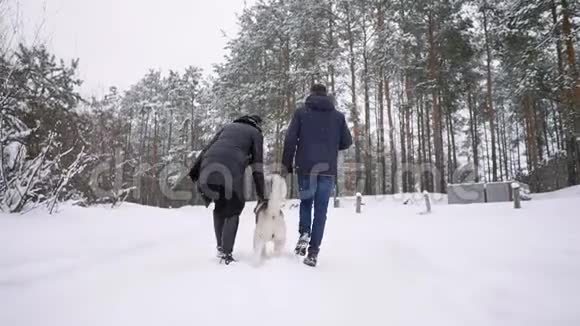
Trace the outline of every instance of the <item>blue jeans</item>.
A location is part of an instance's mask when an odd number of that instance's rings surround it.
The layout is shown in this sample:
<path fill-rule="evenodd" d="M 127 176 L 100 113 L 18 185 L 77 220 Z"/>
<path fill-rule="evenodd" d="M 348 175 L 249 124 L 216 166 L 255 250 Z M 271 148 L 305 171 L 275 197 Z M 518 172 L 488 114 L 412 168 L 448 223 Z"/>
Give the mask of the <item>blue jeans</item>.
<path fill-rule="evenodd" d="M 318 253 L 323 236 L 327 217 L 327 211 L 330 197 L 335 185 L 334 177 L 321 175 L 298 175 L 298 183 L 301 201 L 300 206 L 299 234 L 308 233 L 311 238 L 308 251 L 314 254 Z M 312 209 L 314 205 L 314 221 L 312 221 Z"/>

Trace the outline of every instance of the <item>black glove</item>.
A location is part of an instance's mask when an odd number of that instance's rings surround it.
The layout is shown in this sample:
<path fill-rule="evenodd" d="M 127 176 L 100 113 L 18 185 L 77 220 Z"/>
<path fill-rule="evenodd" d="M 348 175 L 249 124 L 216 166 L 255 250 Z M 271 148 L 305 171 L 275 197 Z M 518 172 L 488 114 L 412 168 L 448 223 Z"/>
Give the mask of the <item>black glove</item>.
<path fill-rule="evenodd" d="M 203 192 L 202 188 L 198 183 L 197 188 L 198 192 L 200 195 L 206 208 L 211 204 L 213 200 Z"/>
<path fill-rule="evenodd" d="M 194 163 L 188 175 L 190 175 L 189 176 L 193 183 L 195 183 L 199 180 L 201 165 L 201 156 L 199 156 Z"/>
<path fill-rule="evenodd" d="M 264 198 L 265 190 L 265 185 L 264 174 L 261 172 L 253 172 L 253 176 L 256 192 L 257 197 L 260 198 Z"/>

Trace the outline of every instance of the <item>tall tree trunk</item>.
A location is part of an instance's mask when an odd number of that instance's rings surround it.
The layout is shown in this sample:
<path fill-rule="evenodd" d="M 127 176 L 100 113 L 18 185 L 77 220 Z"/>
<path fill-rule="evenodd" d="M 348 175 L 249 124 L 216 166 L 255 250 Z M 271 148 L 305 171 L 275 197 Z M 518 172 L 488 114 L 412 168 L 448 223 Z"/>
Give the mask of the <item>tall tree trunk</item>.
<path fill-rule="evenodd" d="M 418 95 L 416 99 L 417 115 L 417 157 L 417 164 L 421 167 L 423 163 L 424 143 L 424 132 L 423 119 L 424 121 L 423 112 L 423 105 L 422 100 Z M 424 177 L 422 171 L 418 181 L 420 191 L 424 191 L 425 189 Z"/>
<path fill-rule="evenodd" d="M 125 159 L 129 160 L 132 156 L 131 140 L 132 134 L 133 113 L 133 106 L 131 106 L 129 110 L 129 121 L 127 122 L 128 128 L 126 140 L 125 151 Z"/>
<path fill-rule="evenodd" d="M 405 96 L 405 91 L 408 90 L 407 80 L 408 74 L 408 67 L 409 47 L 405 43 L 402 50 L 403 52 L 403 66 L 401 72 L 401 93 L 399 99 L 400 106 L 399 107 L 399 119 L 401 154 L 401 178 L 402 192 L 405 193 L 409 192 L 409 180 L 408 176 L 409 172 L 407 146 L 407 130 L 405 121 L 407 117 L 406 111 L 409 110 L 410 105 L 408 102 L 409 96 Z M 407 23 L 407 17 L 405 11 L 406 0 L 400 0 L 400 15 L 402 23 L 403 33 L 408 32 Z"/>
<path fill-rule="evenodd" d="M 561 30 L 558 25 L 558 21 L 557 6 L 555 0 L 551 0 L 551 9 L 552 21 L 554 25 L 556 45 L 556 54 L 559 77 L 560 79 L 564 78 L 565 74 L 564 67 L 562 51 L 562 47 Z M 563 85 L 560 82 L 559 87 L 559 100 L 557 103 L 557 108 L 560 118 L 563 114 L 565 117 L 565 108 L 562 104 L 566 102 L 565 94 Z M 560 135 L 562 138 L 558 145 L 560 149 L 564 150 L 566 146 L 565 143 L 566 136 L 561 132 Z M 559 131 L 562 131 L 562 122 L 560 119 L 560 129 Z"/>
<path fill-rule="evenodd" d="M 407 138 L 405 124 L 405 116 L 406 118 L 405 110 L 407 110 L 406 103 L 401 103 L 399 110 L 399 123 L 400 135 L 401 157 L 401 167 L 402 175 L 401 173 L 402 179 L 401 181 L 402 185 L 402 192 L 407 194 L 408 190 L 408 177 L 407 168 L 408 170 L 407 159 L 408 159 L 406 142 Z M 401 76 L 403 80 L 405 76 Z M 403 97 L 401 95 L 401 100 Z M 404 84 L 404 81 L 401 82 Z"/>
<path fill-rule="evenodd" d="M 378 162 L 376 169 L 376 173 L 379 177 L 374 179 L 375 189 L 375 193 L 384 194 L 382 186 L 384 182 L 385 175 L 381 160 L 384 155 L 381 155 L 381 150 L 384 154 L 384 150 L 380 148 L 381 139 L 380 141 L 380 135 L 381 125 L 379 119 L 379 105 L 378 92 L 375 92 L 375 97 L 374 114 L 375 118 L 374 122 L 377 127 L 375 134 L 376 139 L 375 140 L 377 145 L 375 154 Z M 376 87 L 378 90 L 378 85 Z"/>
<path fill-rule="evenodd" d="M 448 113 L 449 117 L 450 125 L 451 142 L 452 154 L 453 162 L 452 169 L 453 173 L 458 167 L 457 150 L 455 135 L 455 132 L 453 120 L 453 115 L 450 113 Z"/>
<path fill-rule="evenodd" d="M 373 150 L 371 128 L 371 116 L 369 92 L 368 60 L 366 40 L 367 37 L 366 32 L 366 28 L 363 28 L 363 39 L 365 43 L 363 46 L 363 65 L 364 63 L 363 74 L 364 102 L 365 108 L 365 134 L 366 138 L 365 155 L 365 194 L 370 195 L 374 194 L 373 176 L 372 153 Z"/>
<path fill-rule="evenodd" d="M 502 111 L 498 110 L 495 115 L 496 119 L 495 123 L 496 123 L 497 128 L 496 128 L 497 150 L 499 155 L 498 159 L 499 169 L 499 181 L 503 181 L 504 176 L 503 161 L 503 157 L 502 153 L 503 145 L 501 139 L 501 131 L 500 122 L 499 122 Z"/>
<path fill-rule="evenodd" d="M 385 151 L 384 128 L 384 97 L 383 90 L 384 84 L 383 78 L 380 78 L 378 86 L 378 95 L 377 93 L 378 101 L 378 151 L 379 159 L 381 167 L 380 173 L 381 177 L 381 194 L 387 194 L 386 183 L 386 160 Z M 379 70 L 379 76 L 383 76 L 384 72 L 382 66 Z"/>
<path fill-rule="evenodd" d="M 146 121 L 145 118 L 146 111 L 145 108 L 141 108 L 141 122 L 139 128 L 139 134 L 138 155 L 138 161 L 139 165 L 141 165 L 143 161 L 143 156 L 145 147 L 145 133 L 144 133 Z"/>
<path fill-rule="evenodd" d="M 194 151 L 195 149 L 195 145 L 197 142 L 197 137 L 193 136 L 195 135 L 196 122 L 195 115 L 195 95 L 193 92 L 190 94 L 191 118 L 190 116 L 191 122 L 190 120 L 191 138 L 191 150 Z"/>
<path fill-rule="evenodd" d="M 406 152 L 408 156 L 406 161 L 408 169 L 407 178 L 407 182 L 408 192 L 415 192 L 414 167 L 414 139 L 412 127 L 413 114 L 414 99 L 412 93 L 412 89 L 410 72 L 407 68 L 406 72 L 405 83 L 405 92 L 407 100 L 407 106 L 405 112 L 406 115 L 405 120 L 405 126 L 407 138 L 406 142 L 408 147 Z"/>
<path fill-rule="evenodd" d="M 284 136 L 282 133 L 282 125 L 286 125 L 291 118 L 295 110 L 294 95 L 294 89 L 290 79 L 291 70 L 290 47 L 289 40 L 286 36 L 282 41 L 283 47 L 283 52 L 284 86 L 285 84 L 284 93 L 284 99 L 282 107 L 286 107 L 282 111 L 276 125 L 277 145 L 275 152 L 275 162 L 281 162 L 283 147 L 283 140 Z"/>
<path fill-rule="evenodd" d="M 144 156 L 144 161 L 149 164 L 149 156 L 148 135 L 148 127 L 150 111 L 150 108 L 146 108 L 146 115 L 143 135 L 142 152 L 145 157 Z M 141 203 L 145 205 L 149 204 L 148 203 L 148 194 L 146 191 L 145 194 L 142 194 L 141 199 Z M 149 180 L 146 177 L 145 180 Z M 145 189 L 149 189 L 146 186 Z M 147 176 L 147 174 L 144 175 Z"/>
<path fill-rule="evenodd" d="M 534 171 L 538 166 L 538 158 L 537 133 L 537 125 L 535 119 L 535 114 L 532 106 L 533 104 L 529 95 L 525 95 L 523 100 L 524 104 L 525 119 L 527 128 L 526 128 L 528 155 L 529 167 L 530 171 Z"/>
<path fill-rule="evenodd" d="M 360 180 L 362 179 L 362 175 L 360 167 L 361 159 L 360 125 L 359 120 L 359 114 L 357 106 L 356 83 L 356 59 L 354 51 L 354 42 L 353 23 L 352 21 L 350 4 L 347 1 L 346 6 L 347 17 L 346 22 L 346 28 L 348 36 L 349 61 L 350 77 L 351 99 L 351 119 L 353 123 L 354 130 L 355 160 L 357 165 L 356 170 L 356 189 L 359 190 Z"/>
<path fill-rule="evenodd" d="M 153 171 L 152 175 L 153 179 L 150 186 L 150 191 L 153 201 L 149 204 L 155 206 L 159 206 L 160 202 L 159 193 L 156 186 L 159 180 L 158 177 L 158 163 L 159 165 L 158 156 L 158 142 L 159 144 L 158 137 L 159 133 L 158 118 L 158 114 L 155 110 L 154 117 L 154 130 L 153 143 L 153 147 L 152 151 L 153 151 L 152 161 Z"/>
<path fill-rule="evenodd" d="M 508 123 L 510 123 L 510 128 L 508 128 L 508 133 L 506 137 L 506 143 L 508 146 L 508 151 L 510 163 L 510 177 L 512 180 L 516 180 L 517 174 L 517 169 L 515 156 L 514 149 L 514 145 L 513 141 L 514 137 L 514 129 L 512 129 L 513 124 L 512 119 L 508 119 Z M 517 133 L 515 136 L 517 140 Z M 516 125 L 516 129 L 517 127 L 517 123 L 515 123 Z"/>
<path fill-rule="evenodd" d="M 328 14 L 329 20 L 329 43 L 331 48 L 333 49 L 335 48 L 334 29 L 334 16 L 335 18 L 334 11 L 333 2 L 334 1 L 330 0 L 328 6 L 329 16 Z M 335 81 L 335 67 L 332 61 L 329 65 L 330 83 L 330 88 L 332 96 L 336 96 Z"/>
<path fill-rule="evenodd" d="M 550 140 L 548 129 L 548 114 L 546 109 L 542 107 L 541 116 L 542 114 L 541 119 L 543 134 L 544 139 L 543 140 L 546 151 L 547 157 L 550 158 L 551 156 L 550 144 L 552 143 Z"/>
<path fill-rule="evenodd" d="M 445 126 L 444 128 L 443 121 L 444 117 L 443 116 L 445 113 L 442 111 L 441 104 L 445 102 L 440 92 L 438 94 L 439 99 L 438 101 L 441 112 L 440 119 L 440 128 L 439 128 L 441 143 L 441 147 L 442 169 L 443 173 L 440 177 L 440 182 L 442 191 L 440 192 L 445 192 L 446 186 L 446 178 L 445 171 L 446 173 L 445 164 L 445 153 L 444 142 L 443 133 Z"/>
<path fill-rule="evenodd" d="M 528 173 L 533 170 L 532 156 L 530 156 L 531 151 L 529 134 L 530 126 L 528 117 L 529 113 L 524 111 L 524 126 L 523 130 L 525 142 L 524 143 L 524 147 L 526 160 L 526 164 Z M 527 107 L 523 110 L 527 111 Z"/>
<path fill-rule="evenodd" d="M 381 167 L 381 194 L 387 194 L 386 185 L 386 160 L 385 151 L 384 128 L 384 96 L 383 92 L 384 84 L 384 67 L 382 63 L 379 66 L 378 99 L 378 149 L 379 160 Z M 377 27 L 379 35 L 380 43 L 384 47 L 384 20 L 383 1 L 377 1 L 377 16 L 378 18 L 377 23 Z"/>
<path fill-rule="evenodd" d="M 394 132 L 394 127 L 392 113 L 392 105 L 390 91 L 390 83 L 389 79 L 385 77 L 384 80 L 386 101 L 387 103 L 387 114 L 389 129 L 389 141 L 391 165 L 391 193 L 393 194 L 397 192 L 397 176 L 398 162 L 397 153 L 395 145 Z"/>
<path fill-rule="evenodd" d="M 557 6 L 555 0 L 551 0 L 551 9 L 552 21 L 554 25 L 555 29 L 556 39 L 555 37 L 556 43 L 556 53 L 559 76 L 564 76 L 564 70 L 562 52 L 562 46 L 561 33 L 560 28 L 557 27 L 558 23 Z"/>
<path fill-rule="evenodd" d="M 445 192 L 445 180 L 444 159 L 442 133 L 442 117 L 439 99 L 439 95 L 435 86 L 437 82 L 437 51 L 435 47 L 435 22 L 433 17 L 433 13 L 430 13 L 428 19 L 428 36 L 429 48 L 428 71 L 428 77 L 432 85 L 432 93 L 433 109 L 432 113 L 433 123 L 434 144 L 435 156 L 435 165 L 439 178 L 435 182 L 436 187 L 434 191 L 441 192 Z"/>
<path fill-rule="evenodd" d="M 552 117 L 552 123 L 554 126 L 554 131 L 556 139 L 556 145 L 557 151 L 555 152 L 558 152 L 565 149 L 565 145 L 564 145 L 562 140 L 563 136 L 562 127 L 562 122 L 560 118 L 559 110 L 555 109 L 554 105 L 554 101 L 550 101 Z"/>
<path fill-rule="evenodd" d="M 132 144 L 132 136 L 133 130 L 132 126 L 134 118 L 133 119 L 134 113 L 134 109 L 132 105 L 129 110 L 129 118 L 127 122 L 126 121 L 127 127 L 127 135 L 125 141 L 125 151 L 124 160 L 129 161 L 133 159 L 133 152 L 131 144 Z M 131 165 L 123 165 L 123 172 L 124 177 L 130 178 L 131 170 Z M 132 191 L 129 196 L 129 200 L 134 200 L 134 192 Z"/>
<path fill-rule="evenodd" d="M 479 156 L 478 152 L 479 140 L 477 120 L 476 104 L 472 94 L 471 89 L 468 89 L 468 104 L 469 114 L 470 130 L 472 150 L 474 170 L 474 182 L 479 182 Z"/>
<path fill-rule="evenodd" d="M 428 106 L 425 100 L 425 95 L 421 94 L 420 98 L 421 122 L 421 126 L 422 134 L 421 141 L 422 145 L 421 152 L 421 165 L 425 166 L 431 163 L 430 152 L 430 133 L 429 129 L 430 123 Z M 421 177 L 423 185 L 423 190 L 431 191 L 429 174 L 423 171 Z"/>
<path fill-rule="evenodd" d="M 578 184 L 580 177 L 580 153 L 577 152 L 580 145 L 575 139 L 575 136 L 580 136 L 580 80 L 576 65 L 576 56 L 573 41 L 571 17 L 570 9 L 567 0 L 561 0 L 563 18 L 562 23 L 562 32 L 566 49 L 566 59 L 569 78 L 572 82 L 568 87 L 566 99 L 568 108 L 567 128 L 568 182 L 570 186 Z"/>
<path fill-rule="evenodd" d="M 506 176 L 507 180 L 509 180 L 513 175 L 513 171 L 509 170 L 510 163 L 508 160 L 508 152 L 512 152 L 509 149 L 508 145 L 508 141 L 507 132 L 508 128 L 505 117 L 505 112 L 502 112 L 501 119 L 502 117 L 502 124 L 501 122 L 502 130 L 503 147 L 504 163 L 504 169 Z"/>
<path fill-rule="evenodd" d="M 168 136 L 167 146 L 167 150 L 166 154 L 169 154 L 171 150 L 172 146 L 172 142 L 173 120 L 173 109 L 170 109 L 169 127 Z"/>
<path fill-rule="evenodd" d="M 450 121 L 448 111 L 449 110 L 445 110 L 447 111 L 445 115 L 445 127 L 447 142 L 447 182 L 449 183 L 453 183 L 453 174 L 452 169 L 453 163 L 451 143 L 451 135 L 450 130 L 451 132 Z"/>
<path fill-rule="evenodd" d="M 487 182 L 491 181 L 492 177 L 491 176 L 491 164 L 490 160 L 489 141 L 488 134 L 487 130 L 488 130 L 485 120 L 483 121 L 483 125 L 485 144 L 486 158 L 485 162 L 487 163 L 486 174 L 486 180 Z"/>
<path fill-rule="evenodd" d="M 488 24 L 488 15 L 487 1 L 484 1 L 483 16 L 483 22 L 485 41 L 486 60 L 487 90 L 486 104 L 489 122 L 490 122 L 491 146 L 492 174 L 493 181 L 497 181 L 497 165 L 495 128 L 496 130 L 493 103 L 491 68 L 491 63 L 492 59 L 491 54 L 490 38 Z"/>
<path fill-rule="evenodd" d="M 433 169 L 433 151 L 432 140 L 434 137 L 431 128 L 431 123 L 427 122 L 426 125 L 426 129 L 427 151 L 427 158 L 426 163 Z M 428 192 L 435 192 L 435 180 L 433 175 L 429 174 L 426 177 L 427 187 Z M 425 105 L 425 117 L 431 117 L 432 113 L 431 106 Z"/>
<path fill-rule="evenodd" d="M 543 146 L 542 129 L 542 125 L 541 120 L 538 114 L 539 109 L 538 108 L 537 101 L 535 97 L 531 104 L 532 111 L 531 111 L 534 127 L 535 133 L 535 137 L 534 141 L 536 142 L 537 158 L 539 159 L 538 163 L 544 160 Z"/>
<path fill-rule="evenodd" d="M 518 170 L 517 174 L 521 173 L 522 169 L 521 162 L 521 153 L 520 146 L 521 140 L 519 128 L 519 123 L 517 122 L 515 123 L 516 131 L 516 139 L 517 141 L 516 145 L 517 149 L 517 168 Z"/>
<path fill-rule="evenodd" d="M 150 143 L 149 134 L 150 130 L 149 129 L 149 119 L 151 111 L 151 110 L 152 109 L 148 108 L 146 113 L 145 126 L 144 133 L 143 146 L 143 152 L 145 156 L 145 161 L 146 163 L 150 163 L 150 156 L 149 147 Z"/>

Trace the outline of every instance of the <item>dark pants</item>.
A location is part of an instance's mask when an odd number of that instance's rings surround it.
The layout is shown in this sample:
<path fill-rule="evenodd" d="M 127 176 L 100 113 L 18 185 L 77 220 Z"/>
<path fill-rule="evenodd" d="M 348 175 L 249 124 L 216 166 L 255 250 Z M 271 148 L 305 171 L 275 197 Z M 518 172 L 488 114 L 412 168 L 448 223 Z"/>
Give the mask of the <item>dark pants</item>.
<path fill-rule="evenodd" d="M 299 230 L 300 234 L 308 233 L 311 238 L 308 251 L 314 254 L 318 253 L 323 236 L 327 217 L 327 210 L 330 197 L 335 185 L 334 177 L 322 175 L 298 175 L 298 183 L 301 201 L 300 206 L 300 215 Z M 312 209 L 314 205 L 314 220 L 312 220 Z"/>
<path fill-rule="evenodd" d="M 244 209 L 245 203 L 243 197 L 235 193 L 227 194 L 222 185 L 206 185 L 213 194 L 206 194 L 214 201 L 215 205 L 213 214 L 214 228 L 216 238 L 217 246 L 221 248 L 225 254 L 231 254 L 235 243 L 239 222 L 239 216 Z"/>

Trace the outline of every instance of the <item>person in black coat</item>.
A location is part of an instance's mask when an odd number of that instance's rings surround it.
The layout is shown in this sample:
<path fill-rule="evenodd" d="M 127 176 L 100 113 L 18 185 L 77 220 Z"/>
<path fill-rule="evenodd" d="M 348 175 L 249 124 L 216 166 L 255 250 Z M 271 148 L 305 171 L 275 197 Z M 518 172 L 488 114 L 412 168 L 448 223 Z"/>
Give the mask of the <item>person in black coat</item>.
<path fill-rule="evenodd" d="M 262 120 L 258 115 L 242 116 L 221 129 L 199 155 L 190 172 L 190 176 L 193 182 L 197 182 L 198 189 L 202 196 L 207 207 L 213 201 L 215 205 L 213 214 L 214 226 L 219 257 L 227 264 L 234 261 L 232 254 L 239 222 L 239 216 L 245 207 L 244 184 L 245 171 L 248 166 L 252 166 L 252 174 L 259 203 L 264 201 L 263 147 L 263 135 L 260 127 Z"/>

